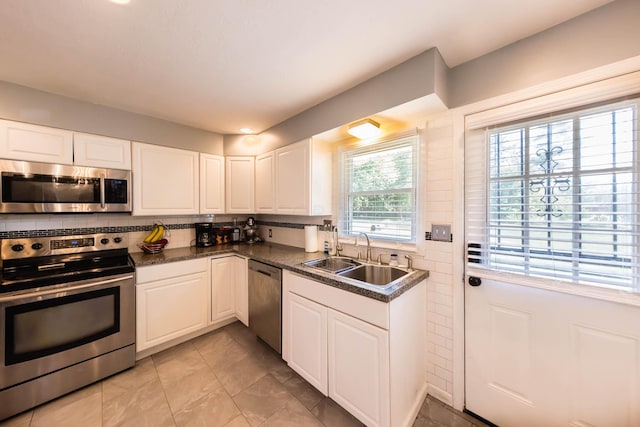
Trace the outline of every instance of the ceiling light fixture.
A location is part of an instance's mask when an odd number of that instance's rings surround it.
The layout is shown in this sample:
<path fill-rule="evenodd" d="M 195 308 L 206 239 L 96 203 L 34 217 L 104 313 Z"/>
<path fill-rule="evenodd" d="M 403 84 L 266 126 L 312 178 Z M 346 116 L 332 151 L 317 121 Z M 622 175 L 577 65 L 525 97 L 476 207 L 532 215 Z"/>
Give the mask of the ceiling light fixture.
<path fill-rule="evenodd" d="M 255 132 L 250 128 L 246 127 L 245 127 L 243 128 L 241 128 L 240 131 L 245 134 L 251 134 Z"/>
<path fill-rule="evenodd" d="M 368 118 L 354 123 L 350 124 L 347 132 L 351 135 L 356 137 L 360 139 L 368 139 L 379 135 L 381 131 L 380 124 Z"/>
<path fill-rule="evenodd" d="M 130 0 L 108 0 L 111 2 L 116 4 L 125 5 L 130 3 Z"/>

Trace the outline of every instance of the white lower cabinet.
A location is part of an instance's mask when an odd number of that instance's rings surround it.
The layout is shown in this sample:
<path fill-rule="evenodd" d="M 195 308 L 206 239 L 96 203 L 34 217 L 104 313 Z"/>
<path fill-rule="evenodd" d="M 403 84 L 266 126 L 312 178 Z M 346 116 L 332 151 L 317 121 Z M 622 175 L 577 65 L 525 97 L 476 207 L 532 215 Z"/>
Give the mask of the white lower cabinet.
<path fill-rule="evenodd" d="M 234 284 L 235 268 L 235 256 L 229 256 L 225 257 L 211 259 L 211 323 L 227 319 L 235 315 L 235 288 Z"/>
<path fill-rule="evenodd" d="M 330 397 L 367 426 L 411 426 L 426 395 L 426 281 L 422 282 L 388 304 L 320 283 L 284 270 L 283 277 L 284 306 L 283 311 L 283 357 L 291 368 L 324 394 Z"/>
<path fill-rule="evenodd" d="M 207 258 L 163 264 L 137 267 L 136 272 L 137 279 L 136 290 L 136 351 L 139 352 L 206 327 L 208 322 L 209 274 Z"/>
<path fill-rule="evenodd" d="M 234 259 L 235 267 L 234 265 L 235 283 L 235 317 L 242 322 L 245 326 L 249 326 L 248 287 L 248 263 L 246 258 L 235 256 Z"/>
<path fill-rule="evenodd" d="M 348 411 L 366 424 L 374 426 L 388 425 L 389 413 L 389 331 L 377 327 L 329 308 L 328 313 L 328 362 L 329 396 Z"/>
<path fill-rule="evenodd" d="M 247 326 L 248 324 L 248 290 L 247 267 L 247 260 L 241 257 L 235 256 L 227 256 L 211 259 L 211 316 L 210 323 L 214 323 L 235 317 Z"/>
<path fill-rule="evenodd" d="M 324 306 L 290 292 L 288 298 L 288 312 L 289 326 L 287 330 L 288 339 L 291 344 L 288 357 L 288 365 L 326 396 L 328 394 L 327 349 L 327 313 L 328 309 Z"/>

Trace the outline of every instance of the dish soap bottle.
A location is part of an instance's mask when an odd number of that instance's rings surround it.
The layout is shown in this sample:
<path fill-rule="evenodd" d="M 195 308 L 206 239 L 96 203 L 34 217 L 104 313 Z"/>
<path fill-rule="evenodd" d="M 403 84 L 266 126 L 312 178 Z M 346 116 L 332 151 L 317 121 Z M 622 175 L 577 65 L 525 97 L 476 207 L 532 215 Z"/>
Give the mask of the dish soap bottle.
<path fill-rule="evenodd" d="M 391 254 L 390 255 L 389 266 L 398 266 L 398 259 L 397 254 L 393 253 Z"/>

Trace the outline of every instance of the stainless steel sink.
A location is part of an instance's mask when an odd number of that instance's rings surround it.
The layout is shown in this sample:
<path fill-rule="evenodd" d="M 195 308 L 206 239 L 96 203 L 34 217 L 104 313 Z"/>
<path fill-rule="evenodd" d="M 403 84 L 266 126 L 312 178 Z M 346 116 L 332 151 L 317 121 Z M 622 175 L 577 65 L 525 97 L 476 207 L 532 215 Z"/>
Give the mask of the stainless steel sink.
<path fill-rule="evenodd" d="M 360 265 L 360 266 L 344 271 L 337 273 L 341 277 L 349 278 L 363 282 L 370 285 L 381 286 L 386 286 L 410 273 L 409 272 L 395 267 L 376 265 Z"/>
<path fill-rule="evenodd" d="M 362 264 L 350 258 L 344 257 L 329 257 L 327 258 L 322 258 L 309 261 L 303 263 L 304 265 L 322 270 L 333 273 L 337 273 L 345 271 L 361 265 Z"/>

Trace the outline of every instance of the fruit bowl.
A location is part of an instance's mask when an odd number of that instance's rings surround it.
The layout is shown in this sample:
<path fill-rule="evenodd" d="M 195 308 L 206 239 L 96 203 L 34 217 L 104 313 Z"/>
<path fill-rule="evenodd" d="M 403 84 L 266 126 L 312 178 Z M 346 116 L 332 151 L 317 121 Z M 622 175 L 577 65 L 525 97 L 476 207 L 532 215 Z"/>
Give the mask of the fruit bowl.
<path fill-rule="evenodd" d="M 160 253 L 163 249 L 168 243 L 168 239 L 161 239 L 156 242 L 152 243 L 144 243 L 138 244 L 138 247 L 144 251 L 146 253 L 151 254 L 155 254 Z"/>

